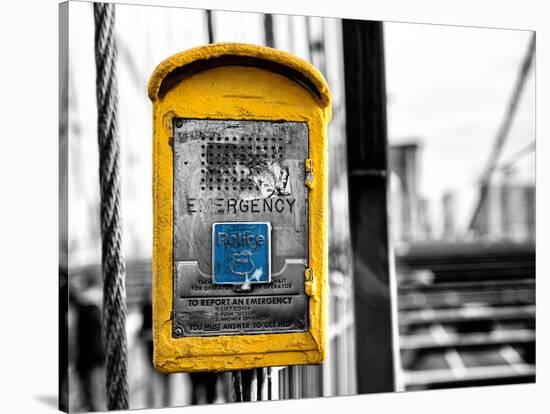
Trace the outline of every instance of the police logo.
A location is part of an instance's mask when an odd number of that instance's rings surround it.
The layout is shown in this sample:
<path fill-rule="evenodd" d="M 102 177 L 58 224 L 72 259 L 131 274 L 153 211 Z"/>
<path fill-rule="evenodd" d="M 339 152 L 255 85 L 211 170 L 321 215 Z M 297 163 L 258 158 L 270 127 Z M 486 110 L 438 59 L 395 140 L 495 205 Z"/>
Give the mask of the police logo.
<path fill-rule="evenodd" d="M 270 237 L 271 226 L 268 222 L 229 222 L 225 223 L 214 223 L 212 229 L 212 250 L 213 254 L 212 267 L 213 283 L 218 284 L 226 284 L 241 285 L 253 283 L 269 283 L 271 279 Z"/>

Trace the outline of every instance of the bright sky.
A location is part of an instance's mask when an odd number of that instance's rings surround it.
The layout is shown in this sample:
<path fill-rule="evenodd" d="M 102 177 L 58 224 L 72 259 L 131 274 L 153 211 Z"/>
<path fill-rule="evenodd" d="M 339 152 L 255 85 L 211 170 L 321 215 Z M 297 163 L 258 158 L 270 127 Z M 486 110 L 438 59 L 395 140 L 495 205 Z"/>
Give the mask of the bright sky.
<path fill-rule="evenodd" d="M 469 220 L 475 199 L 475 183 L 486 163 L 508 103 L 532 32 L 523 31 L 417 24 L 385 23 L 387 93 L 388 97 L 388 129 L 390 144 L 417 140 L 421 144 L 420 161 L 420 192 L 429 199 L 434 228 L 437 232 L 441 225 L 440 209 L 442 196 L 445 191 L 457 192 L 459 225 Z M 514 123 L 501 158 L 503 162 L 535 139 L 535 84 L 532 70 L 527 81 Z M 519 177 L 524 181 L 534 182 L 534 153 L 517 164 Z"/>
<path fill-rule="evenodd" d="M 471 215 L 476 178 L 485 164 L 498 127 L 501 121 L 529 40 L 530 32 L 397 23 L 385 23 L 389 134 L 391 143 L 407 141 L 416 136 L 423 144 L 420 189 L 430 201 L 436 227 L 439 220 L 439 208 L 443 192 L 448 190 L 458 191 L 461 217 Z M 124 186 L 123 198 L 127 256 L 149 257 L 151 242 L 151 129 L 150 102 L 146 95 L 146 82 L 152 71 L 159 62 L 172 54 L 207 42 L 205 14 L 200 10 L 118 5 L 117 10 L 117 36 L 119 44 L 119 110 Z M 96 119 L 95 90 L 95 67 L 93 49 L 93 17 L 91 3 L 73 2 L 71 6 L 70 97 L 71 146 L 69 191 L 73 201 L 70 211 L 70 222 L 81 223 L 82 237 L 75 237 L 73 251 L 84 252 L 82 261 L 98 259 L 99 222 L 95 213 L 98 201 Z M 249 13 L 214 13 L 217 40 L 262 43 L 263 16 Z M 532 78 L 527 84 L 506 152 L 511 153 L 534 139 L 534 83 Z M 304 17 L 292 17 L 292 25 L 279 15 L 275 20 L 278 46 L 302 57 L 307 56 Z M 335 59 L 340 59 L 341 47 L 332 24 L 327 26 L 329 66 L 332 91 L 336 99 L 342 82 L 334 73 L 341 70 Z M 289 33 L 293 31 L 295 40 L 291 41 Z"/>

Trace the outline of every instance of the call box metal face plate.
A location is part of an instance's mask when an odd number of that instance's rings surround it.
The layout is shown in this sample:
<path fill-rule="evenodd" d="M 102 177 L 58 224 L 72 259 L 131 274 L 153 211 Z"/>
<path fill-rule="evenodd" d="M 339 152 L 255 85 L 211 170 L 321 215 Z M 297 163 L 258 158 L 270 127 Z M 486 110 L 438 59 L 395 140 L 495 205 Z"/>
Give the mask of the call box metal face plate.
<path fill-rule="evenodd" d="M 174 118 L 173 123 L 173 310 L 172 337 L 211 336 L 265 333 L 301 332 L 308 330 L 308 298 L 304 290 L 304 275 L 308 262 L 308 189 L 305 184 L 305 161 L 308 157 L 308 129 L 306 123 L 240 120 L 209 120 Z"/>
<path fill-rule="evenodd" d="M 271 269 L 270 260 L 270 242 L 271 228 L 270 223 L 228 223 L 215 223 L 212 230 L 213 272 L 213 284 L 226 284 L 246 286 L 258 283 L 267 283 L 271 281 L 270 273 Z"/>

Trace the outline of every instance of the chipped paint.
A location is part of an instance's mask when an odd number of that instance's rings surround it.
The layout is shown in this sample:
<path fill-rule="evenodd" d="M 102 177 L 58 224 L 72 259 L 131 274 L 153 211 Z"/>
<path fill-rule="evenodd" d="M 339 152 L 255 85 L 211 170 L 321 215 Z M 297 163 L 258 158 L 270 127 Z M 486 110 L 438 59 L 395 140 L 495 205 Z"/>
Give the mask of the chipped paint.
<path fill-rule="evenodd" d="M 162 62 L 155 70 L 149 82 L 149 95 L 153 103 L 154 138 L 153 151 L 153 197 L 154 209 L 153 292 L 154 366 L 164 372 L 199 371 L 224 371 L 257 367 L 320 363 L 325 359 L 328 291 L 327 276 L 327 241 L 326 237 L 327 181 L 327 125 L 330 118 L 330 94 L 326 82 L 315 68 L 299 58 L 274 49 L 250 45 L 225 43 L 201 47 L 177 54 Z M 173 267 L 173 173 L 172 126 L 175 118 L 305 122 L 309 133 L 309 156 L 315 181 L 309 185 L 308 220 L 308 266 L 315 272 L 312 280 L 304 280 L 304 288 L 309 296 L 309 328 L 307 332 L 280 333 L 247 335 L 173 338 L 172 333 Z M 242 195 L 249 200 L 285 197 L 296 192 L 290 183 L 284 162 L 275 159 L 262 169 L 244 172 L 252 180 L 253 188 L 244 190 Z M 273 277 L 287 269 L 300 264 L 286 261 L 274 270 Z M 197 277 L 204 276 L 204 271 L 197 267 Z M 250 64 L 238 65 L 242 58 Z"/>

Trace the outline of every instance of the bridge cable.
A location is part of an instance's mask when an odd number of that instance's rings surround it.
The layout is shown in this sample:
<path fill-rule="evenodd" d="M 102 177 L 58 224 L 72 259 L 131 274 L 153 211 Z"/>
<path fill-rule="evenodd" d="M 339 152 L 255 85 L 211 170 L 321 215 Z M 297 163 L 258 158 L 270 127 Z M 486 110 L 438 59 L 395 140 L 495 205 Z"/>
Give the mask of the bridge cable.
<path fill-rule="evenodd" d="M 106 351 L 106 375 L 107 409 L 112 410 L 128 409 L 127 362 L 127 344 L 125 324 L 126 315 L 125 267 L 122 245 L 120 194 L 119 156 L 120 150 L 118 128 L 118 99 L 116 69 L 117 51 L 114 32 L 115 16 L 115 4 L 94 3 L 96 80 L 98 119 L 99 168 L 100 193 L 101 197 L 100 210 L 102 250 L 103 298 L 103 340 Z"/>

